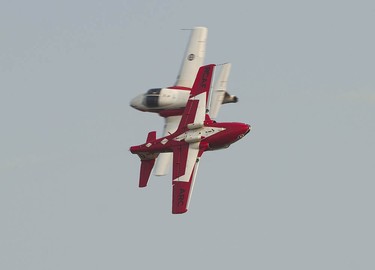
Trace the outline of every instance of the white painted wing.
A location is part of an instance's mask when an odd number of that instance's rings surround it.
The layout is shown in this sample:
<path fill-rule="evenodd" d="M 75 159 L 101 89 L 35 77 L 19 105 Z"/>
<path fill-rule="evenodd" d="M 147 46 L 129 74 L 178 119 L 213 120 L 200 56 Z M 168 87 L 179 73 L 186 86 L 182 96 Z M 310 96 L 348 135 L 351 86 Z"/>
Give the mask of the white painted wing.
<path fill-rule="evenodd" d="M 199 159 L 203 152 L 199 150 L 199 142 L 187 144 L 175 149 L 173 153 L 173 192 L 172 209 L 172 213 L 176 214 L 180 214 L 185 213 L 188 209 L 197 173 L 199 163 Z"/>
<path fill-rule="evenodd" d="M 155 170 L 155 175 L 158 176 L 166 175 L 168 173 L 170 166 L 173 153 L 160 153 L 156 161 Z M 173 133 L 177 130 L 179 124 L 182 116 L 180 115 L 176 115 L 178 116 L 170 116 L 165 118 L 164 132 L 163 136 L 166 136 Z"/>
<path fill-rule="evenodd" d="M 212 119 L 215 119 L 217 116 L 223 101 L 225 94 L 227 90 L 227 84 L 230 71 L 231 67 L 231 63 L 227 63 L 223 65 L 222 65 L 220 73 L 214 85 L 211 101 L 209 114 Z"/>
<path fill-rule="evenodd" d="M 194 187 L 195 181 L 197 175 L 200 159 L 200 157 L 198 153 L 198 157 L 197 157 L 193 171 L 193 175 L 192 176 L 190 189 L 188 199 L 186 208 L 188 209 L 190 204 L 191 199 Z"/>
<path fill-rule="evenodd" d="M 194 82 L 197 73 L 199 68 L 203 65 L 205 55 L 207 34 L 208 33 L 208 29 L 204 27 L 195 27 L 191 33 L 190 38 L 177 79 L 175 85 L 185 87 L 191 88 Z"/>

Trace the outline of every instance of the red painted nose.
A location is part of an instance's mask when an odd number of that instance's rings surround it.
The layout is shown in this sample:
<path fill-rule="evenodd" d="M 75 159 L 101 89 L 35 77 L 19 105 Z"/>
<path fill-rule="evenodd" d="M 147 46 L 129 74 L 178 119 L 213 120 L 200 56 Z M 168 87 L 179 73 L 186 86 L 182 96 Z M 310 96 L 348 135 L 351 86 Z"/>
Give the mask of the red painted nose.
<path fill-rule="evenodd" d="M 246 135 L 246 134 L 250 132 L 251 126 L 247 124 L 241 124 L 240 128 L 239 126 L 239 131 L 240 135 L 239 133 L 238 139 L 240 139 Z"/>
<path fill-rule="evenodd" d="M 251 126 L 247 124 L 246 123 L 247 128 L 246 129 L 245 135 L 250 132 L 251 128 Z"/>

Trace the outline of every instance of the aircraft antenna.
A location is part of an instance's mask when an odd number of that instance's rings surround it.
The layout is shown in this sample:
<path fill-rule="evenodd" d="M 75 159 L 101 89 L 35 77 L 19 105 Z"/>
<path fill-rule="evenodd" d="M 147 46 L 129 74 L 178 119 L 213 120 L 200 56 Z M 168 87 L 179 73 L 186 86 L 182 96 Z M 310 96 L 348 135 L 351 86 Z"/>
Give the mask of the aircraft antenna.
<path fill-rule="evenodd" d="M 230 63 L 228 62 L 223 62 L 225 63 L 217 64 L 216 65 L 216 66 L 220 66 Z"/>

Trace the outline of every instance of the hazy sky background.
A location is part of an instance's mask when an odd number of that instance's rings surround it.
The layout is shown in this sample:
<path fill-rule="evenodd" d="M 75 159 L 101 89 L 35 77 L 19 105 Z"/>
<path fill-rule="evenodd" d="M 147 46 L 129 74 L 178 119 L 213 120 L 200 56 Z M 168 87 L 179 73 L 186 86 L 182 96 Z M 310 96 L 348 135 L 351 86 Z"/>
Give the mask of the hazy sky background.
<path fill-rule="evenodd" d="M 375 269 L 375 182 L 375 35 L 375 1 L 320 0 L 316 1 L 114 1 L 13 1 L 3 0 L 0 4 L 0 270 L 77 269 L 296 269 Z M 147 189 L 138 189 L 139 159 L 128 151 L 129 146 L 143 143 L 149 130 L 157 130 L 160 135 L 164 121 L 158 115 L 136 111 L 129 106 L 130 99 L 150 88 L 172 85 L 175 81 L 190 32 L 179 29 L 205 26 L 209 28 L 206 63 L 233 63 L 229 85 L 230 93 L 238 95 L 240 103 L 223 106 L 217 120 L 246 122 L 252 125 L 252 131 L 243 139 L 226 150 L 207 153 L 203 156 L 189 212 L 183 215 L 171 215 L 171 176 L 151 179 Z"/>

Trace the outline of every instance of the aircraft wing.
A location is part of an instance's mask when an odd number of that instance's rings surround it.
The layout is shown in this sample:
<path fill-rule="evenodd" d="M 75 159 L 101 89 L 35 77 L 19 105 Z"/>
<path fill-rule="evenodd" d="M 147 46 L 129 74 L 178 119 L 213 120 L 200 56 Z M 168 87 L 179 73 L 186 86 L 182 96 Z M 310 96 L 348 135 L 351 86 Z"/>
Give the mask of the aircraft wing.
<path fill-rule="evenodd" d="M 211 118 L 214 119 L 217 117 L 220 108 L 223 102 L 227 89 L 227 84 L 230 71 L 231 67 L 231 63 L 227 63 L 223 65 L 222 65 L 220 74 L 219 75 L 214 85 L 213 91 L 210 104 L 210 109 L 209 113 Z"/>
<path fill-rule="evenodd" d="M 195 27 L 191 32 L 190 39 L 188 44 L 186 50 L 179 73 L 175 85 L 190 88 L 192 88 L 196 76 L 199 69 L 203 64 L 205 55 L 207 34 L 208 30 L 206 27 Z M 161 153 L 158 158 L 156 162 L 155 169 L 155 175 L 159 176 L 166 175 L 169 168 L 172 156 L 172 153 Z M 177 116 L 165 117 L 164 136 L 174 133 L 177 129 L 181 119 L 181 115 Z"/>
<path fill-rule="evenodd" d="M 166 175 L 168 170 L 169 169 L 172 157 L 172 153 L 160 153 L 158 157 L 156 162 L 155 169 L 155 175 L 159 176 Z M 166 136 L 173 133 L 177 130 L 179 124 L 182 116 L 180 115 L 176 115 L 178 116 L 173 116 L 165 117 L 164 133 L 163 136 Z"/>
<path fill-rule="evenodd" d="M 187 46 L 185 54 L 175 85 L 185 87 L 191 88 L 194 82 L 197 73 L 199 68 L 203 65 L 205 54 L 206 46 L 206 42 L 208 29 L 204 27 L 195 27 L 191 33 L 189 42 Z"/>
<path fill-rule="evenodd" d="M 174 149 L 173 156 L 173 188 L 172 211 L 173 214 L 180 214 L 185 213 L 188 209 L 191 197 L 198 168 L 200 158 L 203 153 L 203 151 L 199 149 L 200 142 L 195 142 L 197 143 L 186 144 Z"/>
<path fill-rule="evenodd" d="M 186 128 L 189 124 L 189 128 L 192 129 L 202 126 L 205 119 L 206 110 L 208 97 L 208 93 L 211 83 L 213 71 L 215 65 L 208 65 L 203 67 L 202 67 L 196 75 L 196 79 L 193 86 L 192 85 L 191 97 L 186 106 L 184 112 L 182 116 L 171 116 L 166 118 L 166 122 L 164 128 L 164 136 L 174 133 L 178 129 Z M 159 155 L 156 166 L 155 175 L 165 175 L 168 169 L 172 155 L 171 153 L 163 153 Z"/>
<path fill-rule="evenodd" d="M 185 142 L 173 148 L 173 190 L 172 213 L 177 214 L 185 213 L 188 208 L 193 188 L 200 157 L 206 149 L 207 146 L 201 144 L 201 138 L 199 138 L 198 132 L 190 132 L 195 129 L 199 130 L 203 125 L 206 113 L 207 101 L 212 78 L 212 76 L 215 65 L 208 65 L 200 68 L 198 72 L 193 86 L 191 91 L 191 95 L 186 106 L 177 130 L 185 132 L 173 140 L 181 141 Z"/>

